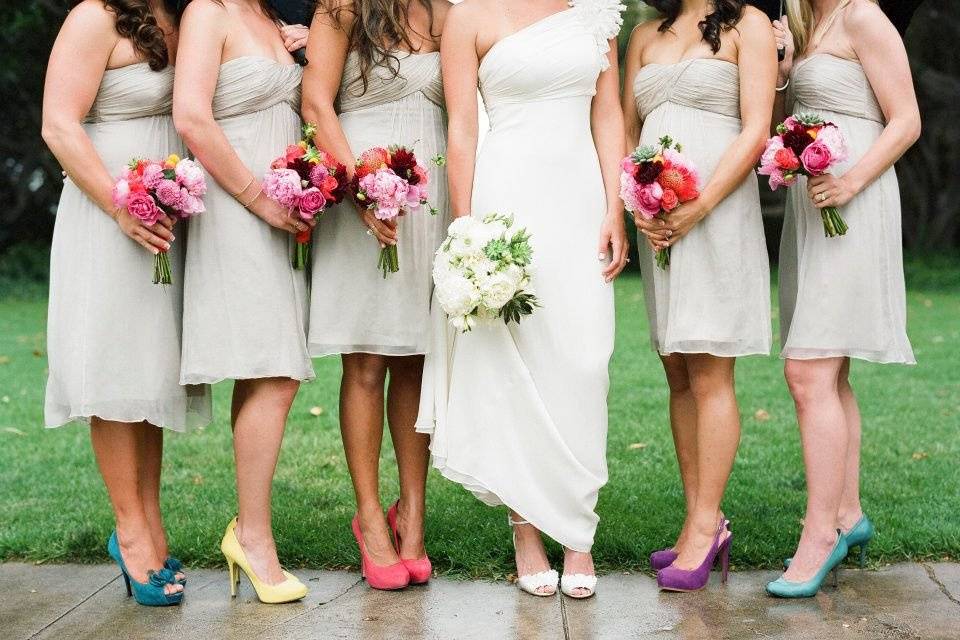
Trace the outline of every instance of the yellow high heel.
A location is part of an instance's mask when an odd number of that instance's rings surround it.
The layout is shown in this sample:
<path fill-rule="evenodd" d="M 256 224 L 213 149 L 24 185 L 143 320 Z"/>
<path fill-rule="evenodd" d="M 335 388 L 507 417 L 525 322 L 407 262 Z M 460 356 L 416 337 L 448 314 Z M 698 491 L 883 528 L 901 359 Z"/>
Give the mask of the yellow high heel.
<path fill-rule="evenodd" d="M 228 525 L 221 543 L 221 550 L 227 562 L 229 571 L 231 596 L 235 598 L 240 580 L 240 571 L 245 574 L 256 592 L 259 600 L 264 603 L 273 604 L 291 602 L 302 599 L 308 593 L 308 589 L 298 578 L 283 570 L 286 580 L 276 585 L 272 585 L 262 582 L 251 568 L 235 532 L 237 521 L 236 516 Z"/>

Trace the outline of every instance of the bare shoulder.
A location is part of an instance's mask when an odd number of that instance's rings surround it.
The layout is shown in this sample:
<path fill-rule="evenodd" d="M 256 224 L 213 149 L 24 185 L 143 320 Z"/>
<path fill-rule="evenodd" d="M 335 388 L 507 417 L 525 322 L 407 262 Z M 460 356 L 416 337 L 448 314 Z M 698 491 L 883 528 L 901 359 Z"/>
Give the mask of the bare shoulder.
<path fill-rule="evenodd" d="M 98 36 L 109 33 L 117 36 L 115 27 L 116 15 L 106 7 L 102 0 L 84 0 L 70 10 L 64 23 L 65 28 L 77 29 L 86 31 L 94 30 Z"/>
<path fill-rule="evenodd" d="M 737 24 L 737 28 L 748 32 L 755 29 L 769 29 L 771 26 L 771 21 L 765 13 L 756 7 L 751 5 L 746 5 L 743 10 L 740 20 Z"/>
<path fill-rule="evenodd" d="M 892 23 L 877 3 L 867 0 L 853 0 L 843 15 L 843 23 L 848 33 L 855 34 L 862 30 L 873 31 L 895 29 Z"/>
<path fill-rule="evenodd" d="M 447 13 L 447 21 L 462 28 L 470 23 L 480 21 L 492 11 L 498 11 L 500 7 L 498 0 L 465 0 L 449 7 Z"/>
<path fill-rule="evenodd" d="M 454 5 L 448 0 L 431 0 L 431 5 L 433 10 L 435 23 L 442 30 L 443 26 L 450 11 Z"/>
<path fill-rule="evenodd" d="M 181 22 L 192 22 L 213 23 L 223 20 L 229 16 L 231 12 L 227 4 L 221 4 L 213 0 L 192 0 L 187 6 L 181 18 Z"/>

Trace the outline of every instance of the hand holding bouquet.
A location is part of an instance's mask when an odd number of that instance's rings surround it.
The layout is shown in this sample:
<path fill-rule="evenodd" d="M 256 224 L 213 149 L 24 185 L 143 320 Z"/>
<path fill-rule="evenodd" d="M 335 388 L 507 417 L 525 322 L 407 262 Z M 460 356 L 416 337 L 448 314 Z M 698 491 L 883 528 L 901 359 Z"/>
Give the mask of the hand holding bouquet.
<path fill-rule="evenodd" d="M 345 197 L 348 186 L 345 166 L 328 153 L 316 147 L 313 140 L 317 129 L 313 124 L 306 124 L 303 128 L 303 139 L 297 144 L 289 146 L 281 157 L 274 160 L 263 182 L 264 193 L 267 197 L 292 210 L 299 219 L 311 223 L 330 206 L 340 203 Z M 297 234 L 292 266 L 299 270 L 305 268 L 309 260 L 312 226 Z"/>
<path fill-rule="evenodd" d="M 403 146 L 392 146 L 388 148 L 376 147 L 363 152 L 357 161 L 351 191 L 360 207 L 373 211 L 376 219 L 395 222 L 403 214 L 419 212 L 428 202 L 429 175 L 423 165 L 419 164 L 413 151 Z M 378 265 L 384 276 L 399 270 L 397 245 L 390 245 L 381 249 Z M 439 156 L 433 161 L 438 165 L 444 160 Z M 435 215 L 438 211 L 430 206 L 430 213 Z"/>
<path fill-rule="evenodd" d="M 663 219 L 681 204 L 699 198 L 699 177 L 696 167 L 681 154 L 682 147 L 669 136 L 663 136 L 659 141 L 659 145 L 642 145 L 622 161 L 621 184 L 620 196 L 629 212 L 649 220 L 658 217 Z M 656 261 L 660 269 L 666 269 L 670 263 L 670 248 L 657 250 Z"/>
<path fill-rule="evenodd" d="M 768 176 L 771 189 L 776 190 L 781 186 L 793 187 L 799 175 L 813 177 L 825 174 L 834 166 L 847 158 L 846 142 L 838 127 L 815 114 L 800 114 L 790 117 L 777 126 L 777 134 L 769 139 L 761 159 L 758 171 L 760 175 Z M 821 207 L 821 214 L 825 235 L 829 237 L 843 236 L 849 228 L 835 206 Z"/>
<path fill-rule="evenodd" d="M 437 299 L 453 326 L 465 333 L 471 330 L 479 319 L 503 318 L 504 323 L 519 322 L 523 316 L 533 313 L 539 302 L 530 289 L 530 266 L 532 255 L 530 236 L 525 229 L 515 229 L 513 216 L 490 214 L 481 220 L 468 216 L 458 218 L 451 223 L 447 238 L 437 251 L 433 269 L 433 277 Z"/>
<path fill-rule="evenodd" d="M 206 183 L 202 168 L 194 161 L 180 158 L 176 155 L 171 155 L 164 161 L 137 159 L 131 161 L 114 184 L 113 191 L 113 204 L 119 208 L 125 208 L 130 215 L 146 227 L 154 227 L 165 215 L 174 218 L 189 218 L 205 211 L 202 197 L 206 192 Z M 153 284 L 169 284 L 173 282 L 168 253 L 164 249 L 155 254 Z"/>

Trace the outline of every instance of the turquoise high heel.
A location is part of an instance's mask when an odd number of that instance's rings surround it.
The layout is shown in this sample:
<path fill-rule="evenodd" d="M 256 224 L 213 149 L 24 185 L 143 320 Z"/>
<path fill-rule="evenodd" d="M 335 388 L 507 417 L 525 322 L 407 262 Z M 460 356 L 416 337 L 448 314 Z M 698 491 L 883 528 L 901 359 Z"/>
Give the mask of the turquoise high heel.
<path fill-rule="evenodd" d="M 833 571 L 835 586 L 838 585 L 837 570 L 840 565 L 848 554 L 848 546 L 842 532 L 838 529 L 837 542 L 822 566 L 810 580 L 800 583 L 785 580 L 783 576 L 767 584 L 766 589 L 770 595 L 783 598 L 802 598 L 813 597 L 820 589 L 827 575 Z"/>
<path fill-rule="evenodd" d="M 864 513 L 854 526 L 847 532 L 841 535 L 845 538 L 849 551 L 855 547 L 859 547 L 859 568 L 864 569 L 866 564 L 867 548 L 869 544 L 875 536 L 875 530 L 874 525 Z M 784 559 L 784 567 L 789 568 L 792 558 Z"/>
<path fill-rule="evenodd" d="M 170 584 L 177 584 L 172 570 L 166 568 L 156 571 L 148 571 L 148 581 L 142 584 L 131 578 L 126 568 L 121 554 L 116 531 L 114 531 L 108 541 L 107 550 L 110 555 L 116 562 L 121 570 L 126 586 L 128 596 L 133 596 L 137 603 L 146 606 L 166 606 L 177 605 L 181 603 L 183 595 L 182 591 L 170 594 L 165 593 L 165 585 Z"/>
<path fill-rule="evenodd" d="M 177 572 L 185 575 L 183 570 L 183 566 L 180 560 L 172 556 L 168 556 L 164 563 L 164 568 L 168 569 L 176 576 Z M 179 579 L 174 578 L 178 584 L 185 586 L 187 582 L 186 577 Z"/>

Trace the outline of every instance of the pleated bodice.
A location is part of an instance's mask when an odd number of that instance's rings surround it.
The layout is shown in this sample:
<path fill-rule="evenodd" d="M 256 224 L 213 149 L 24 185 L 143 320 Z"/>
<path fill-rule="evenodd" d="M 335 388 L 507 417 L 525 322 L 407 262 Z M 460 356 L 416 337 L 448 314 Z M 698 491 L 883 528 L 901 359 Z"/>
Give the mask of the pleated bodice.
<path fill-rule="evenodd" d="M 105 71 L 94 102 L 84 122 L 94 123 L 129 120 L 139 118 L 162 115 L 170 115 L 172 110 L 172 93 L 174 74 L 173 67 L 169 66 L 159 71 L 152 71 L 147 63 L 139 63 Z"/>
<path fill-rule="evenodd" d="M 439 52 L 416 54 L 405 52 L 393 52 L 397 60 L 389 59 L 387 64 L 376 65 L 370 71 L 365 91 L 361 77 L 361 69 L 359 55 L 352 51 L 347 58 L 342 76 L 341 85 L 338 97 L 338 113 L 344 113 L 397 102 L 415 94 L 421 94 L 432 103 L 442 107 L 444 103 Z"/>
<path fill-rule="evenodd" d="M 294 111 L 299 111 L 301 91 L 302 68 L 294 63 L 286 64 L 261 56 L 243 56 L 225 62 L 221 66 L 212 106 L 214 117 L 218 120 L 263 111 L 278 104 L 288 103 Z"/>
<path fill-rule="evenodd" d="M 641 68 L 634 79 L 634 92 L 636 104 L 641 119 L 645 120 L 655 109 L 667 103 L 675 104 L 740 119 L 739 88 L 739 70 L 736 64 L 721 59 L 697 58 L 673 64 L 662 64 L 650 63 Z"/>
<path fill-rule="evenodd" d="M 884 124 L 885 118 L 867 77 L 859 62 L 838 57 L 830 54 L 820 53 L 811 56 L 797 63 L 794 68 L 792 76 L 792 94 L 796 102 L 795 112 L 823 110 L 843 114 Z M 822 78 L 830 78 L 830 83 L 824 82 Z"/>

